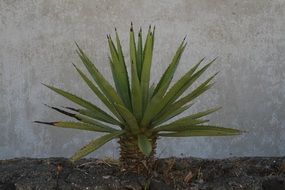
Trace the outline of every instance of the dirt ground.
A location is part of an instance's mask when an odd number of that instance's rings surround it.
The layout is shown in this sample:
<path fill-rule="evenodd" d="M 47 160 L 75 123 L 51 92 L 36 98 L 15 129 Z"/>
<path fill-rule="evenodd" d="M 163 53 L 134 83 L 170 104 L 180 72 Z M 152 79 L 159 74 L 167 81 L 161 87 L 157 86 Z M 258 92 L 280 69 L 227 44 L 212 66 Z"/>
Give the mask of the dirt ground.
<path fill-rule="evenodd" d="M 110 159 L 105 159 L 101 160 L 95 159 L 83 159 L 73 165 L 65 158 L 47 158 L 43 159 L 21 158 L 0 161 L 0 190 L 75 190 L 79 189 L 92 190 L 166 190 L 176 189 L 203 190 L 236 190 L 240 189 L 253 190 L 285 190 L 285 157 L 244 157 L 242 158 L 216 159 L 182 158 L 170 158 L 157 160 L 154 172 L 148 176 L 139 176 L 120 171 L 117 161 Z"/>

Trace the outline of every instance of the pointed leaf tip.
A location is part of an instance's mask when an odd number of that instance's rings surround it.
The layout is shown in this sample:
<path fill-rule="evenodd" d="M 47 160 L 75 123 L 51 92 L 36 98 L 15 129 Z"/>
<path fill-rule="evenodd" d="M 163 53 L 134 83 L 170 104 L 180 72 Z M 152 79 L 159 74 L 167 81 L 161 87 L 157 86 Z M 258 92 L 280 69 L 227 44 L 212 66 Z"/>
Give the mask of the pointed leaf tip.
<path fill-rule="evenodd" d="M 47 106 L 50 108 L 61 113 L 71 117 L 76 117 L 77 120 L 76 114 L 71 113 L 64 110 L 60 109 L 56 107 L 51 106 Z"/>
<path fill-rule="evenodd" d="M 73 63 L 72 64 L 77 70 L 77 66 Z"/>
<path fill-rule="evenodd" d="M 78 112 L 79 110 L 79 109 L 68 107 L 64 107 L 64 108 L 74 111 Z"/>
<path fill-rule="evenodd" d="M 217 71 L 211 78 L 213 78 L 217 76 L 220 72 L 221 71 Z"/>
<path fill-rule="evenodd" d="M 77 42 L 75 40 L 74 42 L 77 47 L 78 49 L 79 47 L 79 46 Z"/>
<path fill-rule="evenodd" d="M 211 62 L 215 62 L 218 58 L 218 56 L 214 58 Z"/>
<path fill-rule="evenodd" d="M 50 108 L 50 107 L 52 107 L 47 104 L 43 103 L 43 105 Z"/>
<path fill-rule="evenodd" d="M 34 121 L 34 123 L 42 124 L 51 125 L 53 126 L 57 123 L 55 122 L 46 122 L 38 121 Z"/>
<path fill-rule="evenodd" d="M 42 83 L 40 83 L 46 87 L 50 87 L 46 84 Z"/>

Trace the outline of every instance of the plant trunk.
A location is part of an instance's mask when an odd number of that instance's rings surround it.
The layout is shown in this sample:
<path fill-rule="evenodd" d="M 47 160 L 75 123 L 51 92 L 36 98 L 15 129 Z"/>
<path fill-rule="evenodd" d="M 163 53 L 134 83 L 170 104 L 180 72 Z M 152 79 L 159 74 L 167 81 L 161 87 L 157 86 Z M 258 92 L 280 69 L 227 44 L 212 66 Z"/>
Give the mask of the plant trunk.
<path fill-rule="evenodd" d="M 146 174 L 150 173 L 153 169 L 155 161 L 156 145 L 156 138 L 152 138 L 152 151 L 150 155 L 148 157 L 143 154 L 140 150 L 138 146 L 137 139 L 132 137 L 121 137 L 119 141 L 120 147 L 120 163 L 121 169 L 126 171 L 129 172 L 140 174 Z"/>

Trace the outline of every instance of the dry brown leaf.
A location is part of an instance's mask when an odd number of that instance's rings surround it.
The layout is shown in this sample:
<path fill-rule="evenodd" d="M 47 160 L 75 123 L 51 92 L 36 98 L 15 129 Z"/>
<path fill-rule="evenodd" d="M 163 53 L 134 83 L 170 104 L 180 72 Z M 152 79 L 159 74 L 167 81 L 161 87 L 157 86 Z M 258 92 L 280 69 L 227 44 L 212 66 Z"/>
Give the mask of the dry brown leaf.
<path fill-rule="evenodd" d="M 185 175 L 184 182 L 189 183 L 190 183 L 192 179 L 194 176 L 192 172 L 193 171 L 189 171 L 187 175 L 186 176 Z"/>

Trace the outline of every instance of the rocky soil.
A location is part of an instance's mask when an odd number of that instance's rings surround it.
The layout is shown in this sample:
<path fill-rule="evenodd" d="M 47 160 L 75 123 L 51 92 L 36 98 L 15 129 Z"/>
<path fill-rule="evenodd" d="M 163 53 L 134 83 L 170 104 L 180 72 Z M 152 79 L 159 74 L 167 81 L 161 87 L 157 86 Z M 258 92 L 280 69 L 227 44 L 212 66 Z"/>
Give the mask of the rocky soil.
<path fill-rule="evenodd" d="M 80 189 L 90 190 L 169 190 L 173 189 L 206 190 L 210 189 L 217 190 L 285 190 L 285 157 L 245 157 L 243 158 L 215 159 L 183 158 L 170 158 L 157 160 L 154 172 L 148 176 L 129 174 L 124 171 L 120 171 L 117 161 L 110 159 L 99 160 L 97 159 L 85 159 L 78 161 L 74 166 L 65 158 L 51 158 L 45 159 L 19 158 L 0 161 L 0 190 L 82 190 Z"/>

